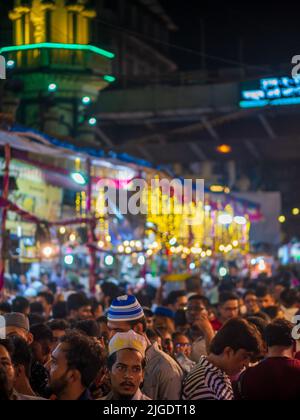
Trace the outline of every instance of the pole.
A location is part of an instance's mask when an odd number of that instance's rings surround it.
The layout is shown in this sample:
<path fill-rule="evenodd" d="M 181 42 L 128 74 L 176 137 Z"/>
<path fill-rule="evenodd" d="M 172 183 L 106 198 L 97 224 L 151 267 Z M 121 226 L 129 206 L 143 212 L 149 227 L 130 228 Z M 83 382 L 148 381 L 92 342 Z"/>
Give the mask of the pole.
<path fill-rule="evenodd" d="M 96 224 L 94 220 L 93 222 L 89 223 L 88 228 L 88 235 L 89 251 L 91 260 L 90 267 L 89 276 L 89 280 L 90 292 L 94 294 L 97 279 L 96 278 L 96 250 L 91 246 L 96 240 L 95 236 L 95 232 Z M 91 165 L 91 161 L 89 158 L 87 161 L 88 184 L 87 187 L 87 213 L 88 217 L 92 218 L 92 180 Z"/>
<path fill-rule="evenodd" d="M 0 253 L 0 293 L 4 286 L 5 262 L 5 248 L 4 244 L 6 229 L 7 212 L 7 208 L 3 208 L 2 212 L 1 229 Z M 2 197 L 7 201 L 9 194 L 9 172 L 11 157 L 11 149 L 9 144 L 6 144 L 4 148 L 5 154 L 5 165 L 3 181 L 3 188 Z"/>
<path fill-rule="evenodd" d="M 201 62 L 202 65 L 201 66 L 203 71 L 206 71 L 206 35 L 205 24 L 205 20 L 203 19 L 200 20 L 201 38 L 201 51 L 202 55 Z"/>

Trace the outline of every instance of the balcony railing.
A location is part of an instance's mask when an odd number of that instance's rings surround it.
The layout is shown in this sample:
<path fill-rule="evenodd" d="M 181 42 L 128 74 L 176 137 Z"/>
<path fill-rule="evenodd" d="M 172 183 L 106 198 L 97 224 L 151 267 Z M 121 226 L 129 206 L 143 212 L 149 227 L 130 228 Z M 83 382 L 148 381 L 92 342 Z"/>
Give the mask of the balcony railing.
<path fill-rule="evenodd" d="M 94 73 L 107 74 L 111 74 L 111 61 L 114 57 L 113 53 L 107 51 L 91 45 L 69 44 L 62 44 L 45 43 L 41 44 L 34 44 L 0 48 L 0 54 L 4 54 L 8 60 L 13 60 L 15 63 L 15 68 L 22 70 L 32 70 L 36 68 L 47 68 L 72 71 L 89 70 Z"/>

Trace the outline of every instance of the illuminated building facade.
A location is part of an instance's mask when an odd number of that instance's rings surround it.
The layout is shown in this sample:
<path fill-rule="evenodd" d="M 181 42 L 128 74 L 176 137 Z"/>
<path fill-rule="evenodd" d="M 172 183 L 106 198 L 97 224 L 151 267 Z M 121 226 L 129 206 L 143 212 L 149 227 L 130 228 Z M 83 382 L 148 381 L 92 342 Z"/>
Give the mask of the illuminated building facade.
<path fill-rule="evenodd" d="M 6 102 L 18 106 L 15 93 L 20 92 L 21 102 L 18 111 L 18 121 L 28 126 L 42 130 L 51 135 L 69 137 L 78 143 L 93 144 L 94 140 L 95 120 L 89 108 L 97 97 L 99 92 L 115 80 L 112 74 L 112 64 L 115 54 L 91 44 L 91 21 L 96 18 L 96 11 L 89 6 L 89 2 L 84 0 L 73 1 L 57 0 L 33 0 L 29 1 L 15 0 L 14 7 L 9 13 L 9 18 L 12 22 L 13 31 L 12 38 L 12 44 L 1 48 L 0 53 L 6 57 L 11 78 L 15 81 L 9 85 L 11 93 L 7 95 Z"/>

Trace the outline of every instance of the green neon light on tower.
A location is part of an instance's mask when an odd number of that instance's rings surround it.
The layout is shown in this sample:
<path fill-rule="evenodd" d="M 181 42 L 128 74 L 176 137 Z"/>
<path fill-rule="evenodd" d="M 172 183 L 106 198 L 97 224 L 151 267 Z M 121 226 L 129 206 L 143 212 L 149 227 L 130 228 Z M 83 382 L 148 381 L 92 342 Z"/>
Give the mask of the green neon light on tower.
<path fill-rule="evenodd" d="M 88 51 L 105 57 L 111 59 L 115 58 L 115 54 L 106 50 L 97 47 L 92 45 L 75 44 L 55 43 L 38 43 L 34 44 L 30 44 L 4 47 L 0 49 L 0 54 L 12 52 L 24 51 L 38 49 L 60 49 L 73 50 Z"/>
<path fill-rule="evenodd" d="M 116 77 L 115 77 L 111 75 L 107 75 L 103 76 L 104 81 L 108 82 L 109 83 L 114 83 L 116 81 Z"/>

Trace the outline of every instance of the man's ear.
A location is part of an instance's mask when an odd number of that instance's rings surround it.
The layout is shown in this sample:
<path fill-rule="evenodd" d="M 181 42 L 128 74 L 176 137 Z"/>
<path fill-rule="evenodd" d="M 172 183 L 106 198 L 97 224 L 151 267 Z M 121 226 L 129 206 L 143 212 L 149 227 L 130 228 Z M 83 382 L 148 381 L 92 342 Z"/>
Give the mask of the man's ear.
<path fill-rule="evenodd" d="M 234 354 L 234 353 L 233 349 L 229 347 L 225 347 L 224 352 L 223 350 L 223 355 L 228 358 Z"/>
<path fill-rule="evenodd" d="M 27 344 L 30 345 L 33 343 L 34 339 L 33 335 L 31 334 L 33 333 L 28 332 L 27 337 Z"/>
<path fill-rule="evenodd" d="M 20 365 L 16 365 L 14 366 L 15 374 L 16 379 L 23 376 L 24 372 L 24 366 Z"/>
<path fill-rule="evenodd" d="M 71 369 L 73 370 L 69 370 L 67 374 L 67 379 L 72 382 L 74 383 L 75 382 L 79 382 L 77 381 L 81 382 L 81 376 L 80 372 L 76 369 Z"/>

